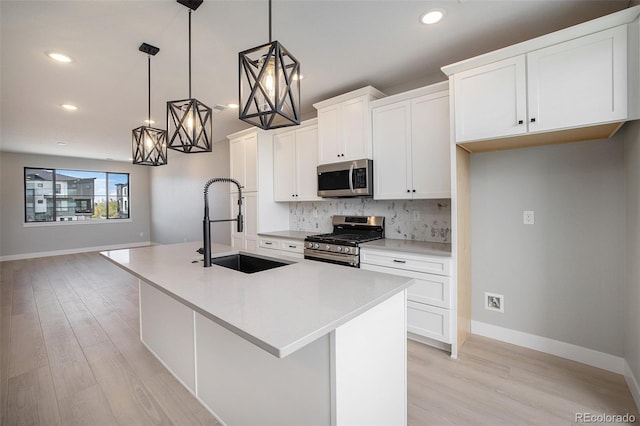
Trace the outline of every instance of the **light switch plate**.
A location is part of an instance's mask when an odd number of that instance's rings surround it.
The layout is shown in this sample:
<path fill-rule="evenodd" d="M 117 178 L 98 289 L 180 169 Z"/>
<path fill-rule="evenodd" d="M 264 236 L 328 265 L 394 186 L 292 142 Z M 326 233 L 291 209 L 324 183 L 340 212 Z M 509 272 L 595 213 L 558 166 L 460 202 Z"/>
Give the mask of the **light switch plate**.
<path fill-rule="evenodd" d="M 535 221 L 534 212 L 535 211 L 523 211 L 523 224 L 528 225 L 533 225 Z"/>

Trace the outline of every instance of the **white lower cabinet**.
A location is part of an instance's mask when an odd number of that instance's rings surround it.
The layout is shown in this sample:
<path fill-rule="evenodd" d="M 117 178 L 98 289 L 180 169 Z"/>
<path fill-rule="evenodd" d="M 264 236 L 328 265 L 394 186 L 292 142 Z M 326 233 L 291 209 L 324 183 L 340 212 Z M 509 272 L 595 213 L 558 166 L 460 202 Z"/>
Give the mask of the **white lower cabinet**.
<path fill-rule="evenodd" d="M 375 249 L 368 249 L 363 247 L 360 252 L 362 269 L 414 278 L 414 283 L 407 291 L 407 325 L 408 337 L 413 339 L 418 336 L 449 344 L 453 344 L 452 323 L 454 317 L 453 290 L 451 286 L 451 259 L 447 257 L 433 256 Z"/>
<path fill-rule="evenodd" d="M 260 236 L 258 239 L 258 249 L 266 254 L 270 253 L 279 254 L 283 254 L 291 257 L 303 259 L 304 257 L 304 242 L 296 240 L 276 237 L 264 237 Z"/>

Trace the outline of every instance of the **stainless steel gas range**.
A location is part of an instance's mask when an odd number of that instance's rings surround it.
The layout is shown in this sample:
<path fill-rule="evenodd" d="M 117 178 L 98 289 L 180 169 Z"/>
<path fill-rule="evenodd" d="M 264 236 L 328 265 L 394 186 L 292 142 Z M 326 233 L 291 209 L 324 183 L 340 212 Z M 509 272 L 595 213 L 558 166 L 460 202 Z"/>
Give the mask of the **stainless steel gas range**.
<path fill-rule="evenodd" d="M 384 224 L 385 218 L 381 216 L 352 216 L 334 215 L 332 219 L 333 233 L 309 236 L 305 239 L 304 258 L 355 267 L 360 267 L 360 244 L 366 242 L 384 238 Z"/>

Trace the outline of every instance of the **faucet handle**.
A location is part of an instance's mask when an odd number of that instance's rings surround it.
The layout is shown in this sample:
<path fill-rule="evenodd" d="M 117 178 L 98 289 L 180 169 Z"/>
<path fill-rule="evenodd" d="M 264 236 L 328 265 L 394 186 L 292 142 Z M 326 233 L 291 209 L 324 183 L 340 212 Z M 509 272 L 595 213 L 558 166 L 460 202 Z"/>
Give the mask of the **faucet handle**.
<path fill-rule="evenodd" d="M 204 248 L 199 248 L 197 251 L 197 253 L 202 254 L 204 254 Z"/>

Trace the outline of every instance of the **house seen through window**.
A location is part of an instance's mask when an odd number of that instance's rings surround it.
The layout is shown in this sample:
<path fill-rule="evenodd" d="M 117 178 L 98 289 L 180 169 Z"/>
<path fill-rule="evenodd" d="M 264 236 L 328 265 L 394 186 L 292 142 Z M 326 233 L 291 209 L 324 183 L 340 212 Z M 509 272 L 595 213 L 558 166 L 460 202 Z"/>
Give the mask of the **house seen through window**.
<path fill-rule="evenodd" d="M 25 222 L 99 221 L 113 219 L 130 219 L 129 204 L 130 206 L 129 173 L 98 172 L 60 169 L 24 168 L 25 202 Z"/>

